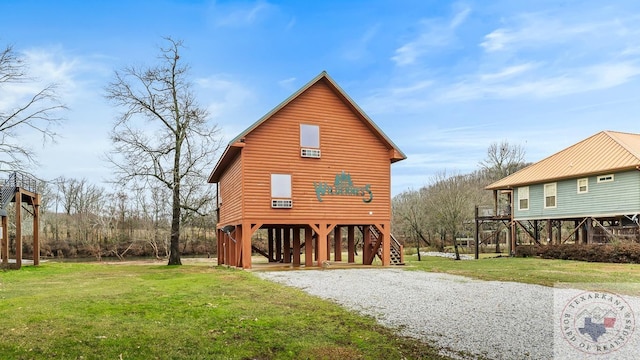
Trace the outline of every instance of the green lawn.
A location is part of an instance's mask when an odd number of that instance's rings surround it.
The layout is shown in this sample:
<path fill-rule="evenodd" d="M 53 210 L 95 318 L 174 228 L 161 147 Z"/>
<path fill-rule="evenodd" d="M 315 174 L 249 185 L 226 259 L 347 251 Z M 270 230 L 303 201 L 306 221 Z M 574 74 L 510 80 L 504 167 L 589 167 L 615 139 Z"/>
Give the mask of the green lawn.
<path fill-rule="evenodd" d="M 397 336 L 392 331 L 377 324 L 374 319 L 358 316 L 332 303 L 312 297 L 300 291 L 259 279 L 250 272 L 202 265 L 185 265 L 178 267 L 159 265 L 114 265 L 47 262 L 37 267 L 26 266 L 16 271 L 0 271 L 0 359 L 321 359 L 440 359 L 435 350 L 418 341 Z"/>
<path fill-rule="evenodd" d="M 422 257 L 422 261 L 417 261 L 416 254 L 404 257 L 407 264 L 407 270 L 417 270 L 446 273 L 466 276 L 478 279 L 504 281 L 511 281 L 549 286 L 556 286 L 560 283 L 567 285 L 575 284 L 578 288 L 590 287 L 594 284 L 604 284 L 599 289 L 626 293 L 634 295 L 640 295 L 640 264 L 622 264 L 600 263 L 532 258 L 498 257 L 485 257 L 478 260 L 464 260 L 458 261 L 441 257 Z"/>

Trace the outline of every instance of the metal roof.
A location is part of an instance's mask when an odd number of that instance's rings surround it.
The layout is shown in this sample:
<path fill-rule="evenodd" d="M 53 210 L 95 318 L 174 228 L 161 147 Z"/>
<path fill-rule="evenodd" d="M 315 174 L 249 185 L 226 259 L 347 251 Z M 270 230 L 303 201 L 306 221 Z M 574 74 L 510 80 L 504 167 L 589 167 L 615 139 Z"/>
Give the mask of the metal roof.
<path fill-rule="evenodd" d="M 334 92 L 365 124 L 382 141 L 395 153 L 391 159 L 391 163 L 406 159 L 406 155 L 397 146 L 364 112 L 328 74 L 325 70 L 322 72 L 258 120 L 243 131 L 230 141 L 221 157 L 211 173 L 207 182 L 217 182 L 224 171 L 234 157 L 240 152 L 240 148 L 245 145 L 241 142 L 244 137 L 270 118 L 312 86 L 320 81 L 324 81 Z"/>
<path fill-rule="evenodd" d="M 487 186 L 486 189 L 490 190 L 511 189 L 518 186 L 547 182 L 632 169 L 640 169 L 640 134 L 636 134 L 610 131 L 602 131 L 567 148 Z"/>

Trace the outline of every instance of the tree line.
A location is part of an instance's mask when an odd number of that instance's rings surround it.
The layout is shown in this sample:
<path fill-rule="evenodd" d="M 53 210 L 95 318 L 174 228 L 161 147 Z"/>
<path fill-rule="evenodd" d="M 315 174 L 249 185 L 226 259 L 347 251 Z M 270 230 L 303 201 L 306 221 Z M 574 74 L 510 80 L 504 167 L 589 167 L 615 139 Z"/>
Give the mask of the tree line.
<path fill-rule="evenodd" d="M 41 245 L 46 256 L 89 256 L 93 257 L 138 255 L 167 258 L 170 265 L 181 264 L 181 254 L 212 254 L 216 252 L 214 239 L 216 198 L 206 180 L 206 171 L 211 169 L 222 143 L 217 124 L 213 123 L 206 109 L 198 104 L 190 82 L 189 67 L 180 56 L 183 42 L 165 37 L 165 47 L 160 47 L 156 63 L 148 66 L 130 66 L 114 71 L 113 78 L 105 87 L 104 97 L 117 111 L 110 134 L 112 149 L 104 155 L 113 169 L 113 189 L 109 190 L 89 183 L 86 179 L 59 178 L 41 183 L 39 191 L 42 196 Z M 480 162 L 478 171 L 468 174 L 449 174 L 443 172 L 435 176 L 422 188 L 406 191 L 393 198 L 393 232 L 407 242 L 439 249 L 451 244 L 458 254 L 456 237 L 470 233 L 476 204 L 490 203 L 491 196 L 484 186 L 509 174 L 524 166 L 524 149 L 504 141 L 489 145 L 486 159 Z M 22 171 L 37 162 L 28 145 L 20 142 L 19 137 L 25 132 L 34 131 L 47 140 L 55 140 L 58 136 L 55 130 L 62 120 L 62 114 L 67 108 L 57 96 L 57 84 L 49 84 L 32 93 L 17 91 L 20 85 L 31 82 L 25 62 L 12 47 L 8 46 L 0 54 L 0 95 L 5 96 L 10 106 L 0 104 L 0 172 Z"/>
<path fill-rule="evenodd" d="M 114 170 L 114 178 L 110 180 L 121 189 L 110 193 L 82 179 L 55 179 L 41 189 L 44 198 L 55 203 L 44 206 L 44 248 L 49 247 L 52 254 L 91 254 L 97 257 L 110 254 L 118 256 L 131 252 L 140 236 L 157 257 L 166 256 L 169 265 L 181 265 L 181 252 L 190 252 L 187 241 L 181 244 L 181 237 L 189 240 L 189 233 L 200 233 L 205 229 L 199 222 L 211 218 L 215 199 L 206 181 L 206 171 L 210 170 L 222 142 L 217 125 L 213 123 L 206 109 L 198 104 L 190 82 L 189 67 L 179 55 L 184 43 L 165 37 L 165 46 L 160 48 L 156 63 L 148 66 L 130 66 L 114 71 L 113 78 L 105 87 L 104 97 L 119 112 L 114 121 L 110 136 L 113 148 L 105 156 Z M 34 131 L 50 141 L 58 138 L 54 128 L 62 121 L 61 112 L 67 109 L 57 96 L 57 84 L 50 84 L 33 93 L 25 92 L 20 86 L 34 81 L 28 76 L 28 67 L 24 59 L 9 45 L 0 54 L 0 95 L 5 95 L 8 104 L 0 104 L 0 171 L 22 171 L 37 163 L 29 146 L 20 142 L 20 134 Z"/>
<path fill-rule="evenodd" d="M 452 246 L 457 259 L 459 259 L 459 248 L 456 238 L 461 237 L 473 237 L 475 229 L 475 205 L 493 205 L 492 193 L 484 189 L 488 185 L 526 166 L 524 149 L 519 145 L 511 144 L 505 141 L 491 143 L 487 149 L 486 158 L 480 162 L 478 170 L 467 174 L 449 174 L 442 172 L 433 176 L 427 184 L 418 189 L 409 189 L 395 196 L 392 200 L 392 226 L 394 234 L 404 240 L 406 247 L 411 244 L 416 246 L 419 260 L 421 246 L 444 251 L 446 246 Z"/>

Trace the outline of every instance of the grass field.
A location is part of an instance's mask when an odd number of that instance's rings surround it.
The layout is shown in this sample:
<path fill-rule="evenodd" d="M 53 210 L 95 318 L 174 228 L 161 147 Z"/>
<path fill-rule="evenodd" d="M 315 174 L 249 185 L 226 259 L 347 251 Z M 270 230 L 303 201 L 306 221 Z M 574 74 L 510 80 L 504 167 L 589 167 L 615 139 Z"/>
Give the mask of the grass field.
<path fill-rule="evenodd" d="M 422 257 L 422 261 L 417 261 L 417 255 L 411 255 L 404 258 L 407 265 L 407 270 L 416 270 L 447 273 L 485 280 L 506 281 L 511 281 L 548 286 L 573 286 L 579 288 L 594 288 L 633 295 L 640 295 L 640 264 L 619 264 L 586 262 L 563 260 L 554 260 L 534 258 L 494 257 L 485 257 L 478 260 L 467 260 L 455 261 L 451 259 L 440 257 Z"/>
<path fill-rule="evenodd" d="M 437 351 L 418 341 L 397 336 L 392 331 L 377 324 L 374 319 L 355 315 L 334 304 L 307 295 L 303 292 L 259 279 L 249 272 L 203 265 L 185 265 L 177 267 L 162 265 L 119 265 L 46 262 L 37 267 L 27 266 L 17 271 L 0 271 L 0 359 L 303 359 L 445 359 L 437 355 Z"/>

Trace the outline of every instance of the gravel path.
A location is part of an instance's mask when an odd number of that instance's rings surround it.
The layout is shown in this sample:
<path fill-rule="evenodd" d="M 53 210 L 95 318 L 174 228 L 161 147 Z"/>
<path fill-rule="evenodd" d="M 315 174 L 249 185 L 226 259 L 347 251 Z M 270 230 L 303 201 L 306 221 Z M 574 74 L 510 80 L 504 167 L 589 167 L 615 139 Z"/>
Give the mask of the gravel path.
<path fill-rule="evenodd" d="M 332 300 L 345 307 L 376 318 L 381 324 L 397 329 L 400 334 L 425 340 L 442 349 L 442 354 L 467 359 L 481 358 L 496 359 L 578 359 L 589 358 L 590 354 L 578 350 L 563 339 L 560 331 L 562 310 L 581 290 L 561 289 L 511 282 L 483 281 L 453 275 L 386 268 L 376 269 L 351 269 L 256 272 L 259 277 L 302 289 L 312 295 Z M 622 359 L 640 358 L 640 342 L 637 330 L 623 346 L 625 351 L 616 351 L 605 356 L 593 354 L 592 358 L 605 359 L 617 358 Z M 635 317 L 640 323 L 640 299 L 625 297 L 635 310 Z M 455 355 L 461 351 L 467 354 L 463 356 Z"/>

